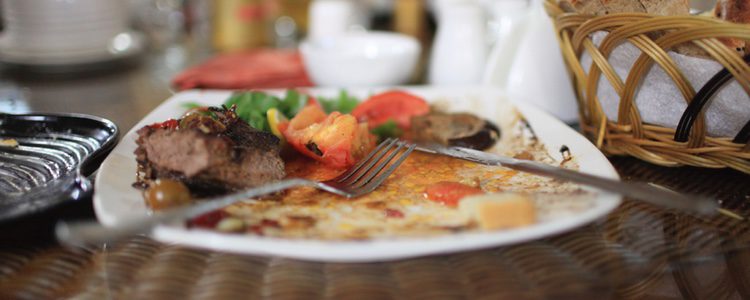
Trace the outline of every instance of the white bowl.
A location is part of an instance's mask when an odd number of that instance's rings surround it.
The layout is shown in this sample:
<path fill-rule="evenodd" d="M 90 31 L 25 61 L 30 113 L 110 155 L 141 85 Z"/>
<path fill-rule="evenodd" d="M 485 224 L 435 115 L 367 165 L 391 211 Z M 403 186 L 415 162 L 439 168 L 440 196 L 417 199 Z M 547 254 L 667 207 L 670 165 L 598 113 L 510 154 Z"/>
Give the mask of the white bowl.
<path fill-rule="evenodd" d="M 300 47 L 305 67 L 313 82 L 319 86 L 353 87 L 362 86 L 382 86 L 397 85 L 407 83 L 416 67 L 421 48 L 419 44 L 415 38 L 403 34 L 384 32 L 358 32 L 318 38 L 302 42 Z"/>

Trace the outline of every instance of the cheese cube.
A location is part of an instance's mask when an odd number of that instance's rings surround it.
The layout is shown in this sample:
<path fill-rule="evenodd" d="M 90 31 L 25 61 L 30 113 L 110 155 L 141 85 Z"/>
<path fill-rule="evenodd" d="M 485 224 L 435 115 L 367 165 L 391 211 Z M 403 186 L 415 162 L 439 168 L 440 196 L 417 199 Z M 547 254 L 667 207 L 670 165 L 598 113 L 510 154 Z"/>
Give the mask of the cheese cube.
<path fill-rule="evenodd" d="M 533 201 L 527 195 L 511 193 L 498 193 L 496 194 L 486 194 L 469 196 L 462 199 L 459 204 L 459 210 L 470 218 L 476 221 L 480 228 L 484 230 L 489 230 L 520 227 L 529 225 L 535 223 L 536 219 L 536 213 Z"/>

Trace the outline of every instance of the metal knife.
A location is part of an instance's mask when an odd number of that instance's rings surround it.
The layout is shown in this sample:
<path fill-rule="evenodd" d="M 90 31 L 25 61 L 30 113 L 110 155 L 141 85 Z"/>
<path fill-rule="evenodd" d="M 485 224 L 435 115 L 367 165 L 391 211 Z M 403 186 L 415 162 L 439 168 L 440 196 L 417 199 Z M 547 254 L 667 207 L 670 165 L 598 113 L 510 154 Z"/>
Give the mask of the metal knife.
<path fill-rule="evenodd" d="M 417 145 L 416 150 L 424 152 L 449 156 L 486 165 L 501 166 L 529 173 L 577 183 L 589 186 L 667 208 L 707 215 L 716 213 L 719 204 L 715 199 L 694 195 L 683 194 L 639 182 L 624 182 L 571 170 L 528 160 L 522 160 L 462 147 L 450 147 L 434 144 L 428 145 Z"/>

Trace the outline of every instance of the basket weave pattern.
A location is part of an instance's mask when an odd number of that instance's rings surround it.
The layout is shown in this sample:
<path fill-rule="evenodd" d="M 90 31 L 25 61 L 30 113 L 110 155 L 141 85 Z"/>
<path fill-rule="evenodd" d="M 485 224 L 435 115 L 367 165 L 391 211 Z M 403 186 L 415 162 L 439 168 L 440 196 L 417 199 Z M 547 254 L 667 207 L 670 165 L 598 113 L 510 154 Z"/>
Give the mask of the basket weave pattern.
<path fill-rule="evenodd" d="M 644 123 L 634 102 L 639 85 L 654 65 L 662 68 L 671 78 L 685 100 L 689 103 L 699 87 L 693 87 L 665 50 L 686 43 L 694 43 L 730 71 L 741 87 L 750 95 L 750 68 L 734 50 L 725 46 L 716 38 L 734 38 L 750 40 L 750 26 L 726 22 L 712 18 L 695 16 L 657 16 L 641 13 L 621 13 L 602 16 L 585 15 L 564 12 L 554 0 L 546 0 L 545 8 L 554 25 L 561 48 L 577 97 L 582 130 L 605 153 L 613 155 L 631 155 L 656 164 L 667 166 L 688 165 L 713 168 L 730 167 L 750 174 L 750 142 L 743 144 L 734 143 L 730 137 L 710 137 L 706 135 L 705 119 L 702 112 L 693 127 L 687 142 L 674 142 L 675 129 Z M 607 59 L 614 49 L 623 43 L 630 43 L 642 51 L 623 82 Z M 600 78 L 608 81 L 620 97 L 617 121 L 608 120 L 596 95 Z M 591 36 L 598 31 L 610 32 L 597 48 Z M 590 69 L 585 71 L 580 60 L 584 52 L 591 56 L 592 62 Z"/>

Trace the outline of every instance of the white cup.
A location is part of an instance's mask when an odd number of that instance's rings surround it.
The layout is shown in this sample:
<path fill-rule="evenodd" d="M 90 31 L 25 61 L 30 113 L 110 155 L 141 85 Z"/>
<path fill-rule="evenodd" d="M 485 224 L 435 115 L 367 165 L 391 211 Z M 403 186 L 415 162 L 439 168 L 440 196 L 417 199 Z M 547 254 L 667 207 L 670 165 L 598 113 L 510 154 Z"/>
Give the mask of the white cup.
<path fill-rule="evenodd" d="M 363 9 L 362 4 L 357 1 L 345 0 L 315 0 L 310 5 L 308 18 L 309 22 L 308 39 L 313 39 L 322 37 L 338 35 L 354 29 L 367 29 L 369 26 L 369 18 Z"/>

